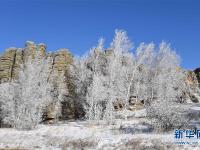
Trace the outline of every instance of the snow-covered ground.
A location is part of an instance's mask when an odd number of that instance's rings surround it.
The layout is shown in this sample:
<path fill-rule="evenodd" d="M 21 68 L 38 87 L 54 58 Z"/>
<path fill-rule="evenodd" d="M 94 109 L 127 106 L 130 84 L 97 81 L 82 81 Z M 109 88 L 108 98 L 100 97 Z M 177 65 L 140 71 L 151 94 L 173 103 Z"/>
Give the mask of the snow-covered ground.
<path fill-rule="evenodd" d="M 90 149 L 115 150 L 125 150 L 129 149 L 144 150 L 150 150 L 158 149 L 156 150 L 175 149 L 200 149 L 200 145 L 178 145 L 173 143 L 174 137 L 174 133 L 160 134 L 152 133 L 143 133 L 123 132 L 122 127 L 127 127 L 132 124 L 136 125 L 138 122 L 138 120 L 134 120 L 128 121 L 117 120 L 114 125 L 109 125 L 103 122 L 95 123 L 96 122 L 89 123 L 84 121 L 68 122 L 63 124 L 51 125 L 41 125 L 36 128 L 38 129 L 27 131 L 20 131 L 13 129 L 4 128 L 0 129 L 0 149 L 32 149 L 57 150 L 71 150 L 75 149 L 79 150 L 82 149 L 86 150 Z"/>

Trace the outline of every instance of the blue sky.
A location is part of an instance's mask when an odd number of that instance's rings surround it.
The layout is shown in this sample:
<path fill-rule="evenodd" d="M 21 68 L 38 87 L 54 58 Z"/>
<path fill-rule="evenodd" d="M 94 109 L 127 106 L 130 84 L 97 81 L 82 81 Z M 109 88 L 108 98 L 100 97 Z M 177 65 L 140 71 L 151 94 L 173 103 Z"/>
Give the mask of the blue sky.
<path fill-rule="evenodd" d="M 200 66 L 200 1 L 196 0 L 0 0 L 0 50 L 1 54 L 7 47 L 24 47 L 25 41 L 29 40 L 46 43 L 49 51 L 56 50 L 60 48 L 68 48 L 75 55 L 83 55 L 87 50 L 95 45 L 100 37 L 105 37 L 107 47 L 110 42 L 114 34 L 114 29 L 123 29 L 127 31 L 130 38 L 135 44 L 136 47 L 141 42 L 152 42 L 159 43 L 163 40 L 169 42 L 172 46 L 182 58 L 182 66 L 188 69 L 193 69 Z"/>

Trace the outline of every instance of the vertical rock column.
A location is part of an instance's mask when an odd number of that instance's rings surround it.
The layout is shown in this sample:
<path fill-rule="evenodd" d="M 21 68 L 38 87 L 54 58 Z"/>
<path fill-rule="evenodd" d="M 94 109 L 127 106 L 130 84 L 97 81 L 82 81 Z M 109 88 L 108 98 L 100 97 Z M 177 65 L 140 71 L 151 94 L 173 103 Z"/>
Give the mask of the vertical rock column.
<path fill-rule="evenodd" d="M 11 81 L 14 77 L 15 79 L 15 74 L 17 74 L 13 71 L 18 67 L 15 63 L 16 63 L 16 55 L 19 58 L 20 53 L 17 52 L 17 48 L 10 48 L 8 49 L 7 49 L 4 55 L 0 57 L 0 83 Z"/>
<path fill-rule="evenodd" d="M 74 119 L 75 117 L 74 95 L 74 93 L 73 82 L 70 77 L 69 66 L 72 62 L 73 60 L 71 55 L 67 49 L 61 49 L 57 51 L 58 52 L 48 54 L 47 57 L 47 58 L 49 61 L 50 65 L 49 65 L 51 70 L 50 73 L 50 77 L 49 82 L 53 83 L 56 89 L 63 94 L 62 95 L 62 102 L 61 108 L 62 106 L 61 118 L 65 120 L 70 119 Z M 56 113 L 49 113 L 50 114 L 47 116 L 51 116 L 53 119 L 53 114 L 55 114 Z M 51 107 L 52 112 L 53 112 L 53 109 L 56 108 L 56 104 L 55 106 Z"/>
<path fill-rule="evenodd" d="M 195 73 L 199 84 L 199 88 L 200 86 L 200 68 L 196 68 L 198 69 L 194 70 Z"/>
<path fill-rule="evenodd" d="M 66 49 L 61 49 L 56 52 L 54 62 L 54 69 L 57 70 L 60 78 L 58 81 L 60 82 L 59 85 L 59 87 L 63 94 L 63 99 L 64 101 L 62 103 L 62 119 L 66 120 L 67 119 L 73 119 L 75 118 L 75 114 L 74 97 L 74 92 L 73 83 L 70 78 L 69 66 L 72 62 L 72 57 L 68 50 Z"/>

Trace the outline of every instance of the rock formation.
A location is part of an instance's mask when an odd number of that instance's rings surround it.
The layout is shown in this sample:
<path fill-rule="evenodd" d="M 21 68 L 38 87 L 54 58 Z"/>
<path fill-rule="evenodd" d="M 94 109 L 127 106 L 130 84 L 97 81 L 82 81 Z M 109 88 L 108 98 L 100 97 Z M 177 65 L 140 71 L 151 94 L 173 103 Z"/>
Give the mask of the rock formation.
<path fill-rule="evenodd" d="M 20 68 L 20 64 L 21 65 L 30 57 L 34 57 L 34 56 L 37 50 L 38 52 L 39 50 L 41 57 L 46 55 L 46 46 L 43 44 L 39 44 L 37 45 L 30 41 L 27 41 L 25 45 L 25 48 L 10 48 L 6 49 L 6 51 L 0 58 L 0 83 L 6 82 L 17 79 L 18 77 L 18 72 Z"/>
<path fill-rule="evenodd" d="M 144 108 L 144 100 L 140 100 L 137 96 L 131 96 L 129 100 L 129 108 L 128 109 L 132 111 L 139 110 Z"/>
<path fill-rule="evenodd" d="M 188 99 L 188 100 L 193 102 L 196 103 L 200 102 L 200 92 L 198 80 L 196 76 L 194 71 L 185 71 L 186 76 L 186 80 L 185 82 L 188 88 L 187 87 L 186 91 L 183 91 L 182 99 L 183 97 L 183 99 Z M 185 101 L 189 102 L 187 100 Z"/>
<path fill-rule="evenodd" d="M 195 73 L 198 81 L 199 83 L 199 88 L 200 86 L 200 68 L 198 68 L 194 70 Z"/>

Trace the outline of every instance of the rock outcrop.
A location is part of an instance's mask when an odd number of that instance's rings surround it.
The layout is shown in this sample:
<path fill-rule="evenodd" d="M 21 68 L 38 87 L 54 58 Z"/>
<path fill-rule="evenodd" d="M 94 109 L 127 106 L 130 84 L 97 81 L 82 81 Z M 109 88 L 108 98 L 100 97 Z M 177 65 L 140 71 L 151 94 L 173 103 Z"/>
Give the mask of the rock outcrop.
<path fill-rule="evenodd" d="M 49 82 L 55 82 L 53 83 L 57 89 L 58 85 L 61 89 L 63 93 L 63 97 L 64 101 L 62 103 L 62 118 L 66 119 L 70 119 L 74 118 L 75 113 L 73 97 L 74 97 L 74 93 L 73 82 L 70 80 L 69 67 L 73 60 L 72 56 L 68 50 L 66 49 L 61 49 L 53 53 L 46 53 L 46 45 L 42 43 L 40 44 L 35 44 L 35 43 L 31 41 L 27 41 L 25 45 L 25 48 L 8 48 L 5 53 L 1 56 L 0 57 L 0 83 L 13 81 L 18 79 L 18 73 L 20 69 L 20 66 L 24 64 L 25 63 L 27 59 L 34 58 L 36 53 L 37 52 L 38 52 L 40 57 L 49 60 L 48 62 L 49 66 Z M 48 119 L 54 119 L 54 111 L 55 111 L 57 107 L 54 103 L 52 105 L 48 107 L 46 117 Z M 54 71 L 58 72 L 56 78 L 53 74 Z"/>
<path fill-rule="evenodd" d="M 46 55 L 46 46 L 43 44 L 39 44 L 37 45 L 30 41 L 27 41 L 25 45 L 25 48 L 10 48 L 6 49 L 6 51 L 0 58 L 0 83 L 6 82 L 17 79 L 18 77 L 18 73 L 21 65 L 30 57 L 34 57 L 34 56 L 36 53 L 36 51 L 39 51 L 42 58 L 43 57 Z"/>
<path fill-rule="evenodd" d="M 186 91 L 183 91 L 182 97 L 184 100 L 185 98 L 188 103 L 190 101 L 196 103 L 200 102 L 200 91 L 199 86 L 198 79 L 195 74 L 195 72 L 191 71 L 185 71 L 186 77 L 186 78 L 185 82 L 188 88 L 187 87 Z"/>
<path fill-rule="evenodd" d="M 195 73 L 198 81 L 199 83 L 199 88 L 200 86 L 200 68 L 198 68 L 194 70 Z"/>

